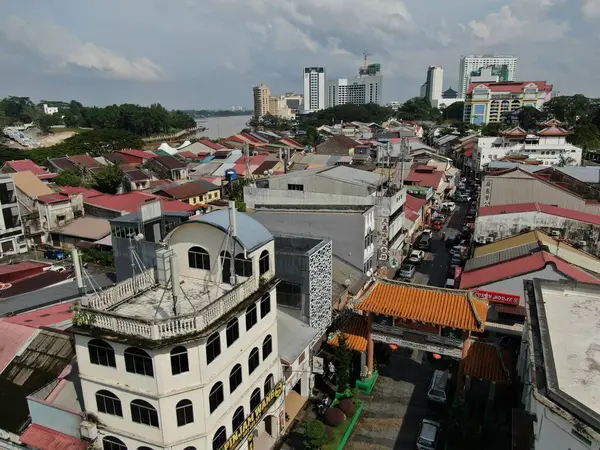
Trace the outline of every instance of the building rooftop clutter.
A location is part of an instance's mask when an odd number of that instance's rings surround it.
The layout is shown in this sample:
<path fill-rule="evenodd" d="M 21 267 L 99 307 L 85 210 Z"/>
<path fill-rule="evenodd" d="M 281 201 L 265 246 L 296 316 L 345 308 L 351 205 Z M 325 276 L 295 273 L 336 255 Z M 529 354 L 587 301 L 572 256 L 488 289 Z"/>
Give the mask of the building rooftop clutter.
<path fill-rule="evenodd" d="M 52 231 L 53 234 L 69 236 L 85 240 L 98 240 L 110 234 L 110 224 L 108 220 L 89 216 L 85 216 L 74 220 L 70 223 Z"/>
<path fill-rule="evenodd" d="M 314 340 L 322 333 L 318 330 L 311 327 L 302 321 L 286 313 L 278 308 L 277 315 L 278 337 L 278 348 L 279 356 L 286 364 L 292 364 L 306 348 Z"/>
<path fill-rule="evenodd" d="M 510 353 L 505 349 L 500 348 L 497 343 L 474 340 L 467 340 L 463 351 L 464 355 L 462 360 L 463 366 L 463 374 L 472 378 L 500 383 L 510 382 L 513 375 L 510 370 L 514 371 L 513 363 Z"/>
<path fill-rule="evenodd" d="M 187 164 L 169 155 L 165 156 L 158 156 L 153 160 L 157 163 L 170 170 L 175 169 L 181 169 L 186 168 Z"/>
<path fill-rule="evenodd" d="M 32 424 L 24 431 L 20 438 L 20 441 L 32 448 L 40 450 L 85 450 L 89 447 L 89 443 L 81 440 L 74 437 L 37 424 Z"/>
<path fill-rule="evenodd" d="M 362 297 L 355 309 L 366 312 L 397 317 L 402 319 L 454 328 L 463 330 L 480 332 L 484 330 L 488 309 L 488 303 L 474 297 L 470 291 L 461 291 L 393 281 L 377 277 L 372 285 Z"/>
<path fill-rule="evenodd" d="M 552 281 L 535 279 L 526 283 L 527 301 L 527 314 L 526 329 L 529 352 L 527 356 L 530 362 L 533 382 L 532 386 L 539 396 L 547 397 L 547 401 L 552 402 L 555 411 L 580 429 L 585 430 L 582 425 L 586 424 L 594 429 L 597 435 L 600 429 L 600 372 L 598 368 L 598 350 L 600 346 L 600 332 L 598 318 L 600 314 L 600 286 L 564 281 Z M 556 406 L 560 407 L 564 411 L 556 410 Z M 565 415 L 565 411 L 572 416 Z"/>
<path fill-rule="evenodd" d="M 335 307 L 338 298 L 347 291 L 352 295 L 358 294 L 368 279 L 361 269 L 356 268 L 335 255 L 332 261 L 332 294 Z"/>

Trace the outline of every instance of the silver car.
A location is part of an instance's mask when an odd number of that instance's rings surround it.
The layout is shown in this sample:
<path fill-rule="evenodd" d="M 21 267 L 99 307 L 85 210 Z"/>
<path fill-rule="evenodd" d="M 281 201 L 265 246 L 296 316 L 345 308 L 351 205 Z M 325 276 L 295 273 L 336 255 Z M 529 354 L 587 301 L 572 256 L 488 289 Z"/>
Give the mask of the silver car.
<path fill-rule="evenodd" d="M 412 279 L 415 273 L 415 266 L 410 264 L 406 264 L 401 266 L 399 275 L 401 279 L 408 280 Z"/>

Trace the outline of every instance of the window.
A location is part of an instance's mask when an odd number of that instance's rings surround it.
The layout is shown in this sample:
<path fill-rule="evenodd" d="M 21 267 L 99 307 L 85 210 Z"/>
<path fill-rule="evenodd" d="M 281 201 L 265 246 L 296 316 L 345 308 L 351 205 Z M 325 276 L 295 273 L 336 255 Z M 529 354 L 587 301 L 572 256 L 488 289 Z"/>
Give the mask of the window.
<path fill-rule="evenodd" d="M 142 447 L 138 447 L 137 450 L 154 450 L 149 447 L 145 446 L 144 446 L 140 446 Z"/>
<path fill-rule="evenodd" d="M 272 374 L 270 374 L 266 379 L 264 385 L 264 396 L 266 397 L 269 392 L 274 388 L 274 378 Z"/>
<path fill-rule="evenodd" d="M 176 408 L 177 423 L 178 427 L 186 425 L 194 422 L 193 406 L 191 400 L 185 399 L 177 403 Z"/>
<path fill-rule="evenodd" d="M 178 346 L 173 349 L 170 354 L 171 356 L 171 363 L 172 375 L 177 375 L 189 371 L 189 365 L 187 349 L 182 346 Z"/>
<path fill-rule="evenodd" d="M 234 433 L 243 423 L 245 418 L 243 406 L 239 406 L 236 410 L 233 416 L 232 423 L 232 429 Z"/>
<path fill-rule="evenodd" d="M 196 246 L 189 249 L 188 253 L 188 257 L 189 267 L 199 269 L 206 270 L 210 270 L 210 258 L 208 252 L 204 249 L 200 247 Z"/>
<path fill-rule="evenodd" d="M 237 387 L 242 384 L 242 368 L 240 364 L 236 364 L 230 373 L 229 379 L 230 387 L 230 393 L 234 392 Z"/>
<path fill-rule="evenodd" d="M 259 352 L 258 348 L 255 347 L 250 353 L 248 361 L 249 374 L 251 374 L 259 365 L 260 361 L 259 356 Z"/>
<path fill-rule="evenodd" d="M 111 345 L 102 340 L 94 339 L 88 342 L 88 349 L 89 353 L 90 361 L 93 364 L 111 367 L 116 367 L 115 354 L 114 350 Z"/>
<path fill-rule="evenodd" d="M 254 302 L 253 304 L 249 306 L 246 310 L 246 331 L 249 331 L 257 322 L 257 312 L 256 305 Z"/>
<path fill-rule="evenodd" d="M 259 388 L 258 388 L 253 391 L 253 392 L 250 399 L 250 410 L 253 411 L 260 404 L 261 398 L 261 393 Z"/>
<path fill-rule="evenodd" d="M 98 411 L 102 413 L 123 417 L 121 402 L 117 396 L 111 392 L 106 390 L 100 390 L 95 393 L 97 407 Z"/>
<path fill-rule="evenodd" d="M 244 258 L 243 253 L 236 255 L 234 263 L 235 265 L 235 271 L 236 275 L 243 277 L 248 277 L 252 276 L 252 260 L 249 258 Z"/>
<path fill-rule="evenodd" d="M 189 446 L 184 449 L 185 450 L 196 450 L 196 448 L 192 446 Z"/>
<path fill-rule="evenodd" d="M 227 440 L 226 429 L 223 425 L 217 431 L 214 436 L 212 443 L 213 450 L 218 450 L 224 445 Z"/>
<path fill-rule="evenodd" d="M 261 254 L 259 260 L 259 274 L 262 275 L 269 271 L 269 252 L 265 249 Z"/>
<path fill-rule="evenodd" d="M 232 261 L 231 254 L 225 250 L 220 253 L 221 266 L 222 278 L 222 282 L 227 284 L 231 283 L 231 277 L 233 276 L 232 269 Z"/>
<path fill-rule="evenodd" d="M 261 298 L 260 305 L 261 319 L 263 318 L 270 312 L 271 308 L 271 298 L 270 293 L 268 293 Z"/>
<path fill-rule="evenodd" d="M 133 347 L 125 350 L 124 354 L 126 369 L 127 372 L 153 377 L 153 369 L 152 360 L 150 356 L 144 351 L 138 348 L 133 348 Z"/>
<path fill-rule="evenodd" d="M 268 335 L 264 340 L 262 345 L 263 357 L 263 362 L 272 352 L 273 348 L 272 339 L 271 335 Z"/>
<path fill-rule="evenodd" d="M 147 425 L 155 427 L 159 427 L 158 415 L 156 409 L 152 405 L 147 402 L 143 400 L 133 400 L 131 403 L 131 414 L 133 422 Z"/>
<path fill-rule="evenodd" d="M 119 439 L 115 437 L 109 436 L 107 436 L 103 438 L 103 450 L 127 450 L 127 448 L 125 444 Z"/>
<path fill-rule="evenodd" d="M 303 185 L 299 184 L 288 184 L 288 190 L 299 191 L 303 191 Z"/>
<path fill-rule="evenodd" d="M 206 350 L 207 364 L 209 364 L 219 355 L 221 351 L 220 344 L 220 336 L 218 332 L 211 334 L 208 339 L 206 345 Z"/>
<path fill-rule="evenodd" d="M 210 413 L 214 412 L 218 407 L 224 400 L 223 386 L 222 382 L 217 382 L 213 387 L 210 392 L 209 397 L 209 401 Z"/>
<path fill-rule="evenodd" d="M 227 347 L 230 347 L 239 337 L 239 324 L 237 318 L 233 318 L 233 319 L 229 321 L 226 327 L 226 335 Z"/>

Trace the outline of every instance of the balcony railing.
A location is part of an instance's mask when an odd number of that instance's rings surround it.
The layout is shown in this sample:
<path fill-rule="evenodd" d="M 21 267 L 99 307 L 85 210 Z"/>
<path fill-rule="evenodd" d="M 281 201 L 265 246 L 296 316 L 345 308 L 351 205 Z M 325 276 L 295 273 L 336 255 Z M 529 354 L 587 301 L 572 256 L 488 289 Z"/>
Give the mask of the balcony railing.
<path fill-rule="evenodd" d="M 203 308 L 194 313 L 162 319 L 147 319 L 120 315 L 118 312 L 109 311 L 110 308 L 156 285 L 153 268 L 145 272 L 117 285 L 98 295 L 84 298 L 76 305 L 73 320 L 75 325 L 99 328 L 120 334 L 131 335 L 150 340 L 161 340 L 200 332 L 206 329 L 224 315 L 236 307 L 259 289 L 259 278 L 254 276 L 246 280 Z"/>

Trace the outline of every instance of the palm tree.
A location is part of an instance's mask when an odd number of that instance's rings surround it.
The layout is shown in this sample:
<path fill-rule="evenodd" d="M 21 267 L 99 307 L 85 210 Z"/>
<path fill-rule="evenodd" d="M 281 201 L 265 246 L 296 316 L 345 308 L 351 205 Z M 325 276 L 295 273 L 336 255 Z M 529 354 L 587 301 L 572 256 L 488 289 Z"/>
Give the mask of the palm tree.
<path fill-rule="evenodd" d="M 559 161 L 557 164 L 558 167 L 563 167 L 574 164 L 576 161 L 575 159 L 569 156 L 565 156 L 564 154 L 560 154 L 559 157 Z"/>

